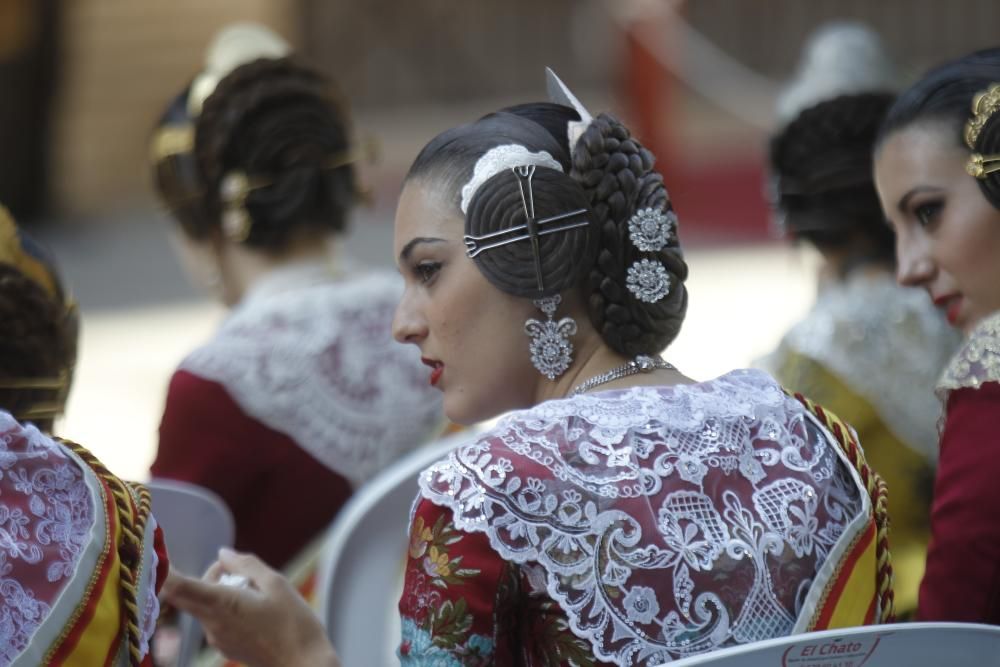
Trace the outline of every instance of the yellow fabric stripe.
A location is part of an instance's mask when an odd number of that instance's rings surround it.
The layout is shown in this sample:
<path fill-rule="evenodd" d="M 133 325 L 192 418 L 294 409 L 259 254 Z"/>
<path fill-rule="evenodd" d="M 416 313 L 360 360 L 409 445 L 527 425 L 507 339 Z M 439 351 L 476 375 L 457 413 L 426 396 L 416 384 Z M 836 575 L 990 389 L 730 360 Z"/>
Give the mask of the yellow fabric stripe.
<path fill-rule="evenodd" d="M 876 595 L 876 548 L 875 539 L 872 539 L 859 557 L 849 573 L 841 573 L 841 576 L 847 576 L 847 581 L 834 607 L 827 629 L 859 626 L 866 624 L 866 616 Z"/>
<path fill-rule="evenodd" d="M 79 640 L 64 663 L 65 667 L 99 667 L 105 664 L 105 660 L 112 650 L 116 651 L 124 635 L 123 630 L 120 594 L 120 560 L 116 549 L 110 549 L 106 566 L 108 574 L 99 591 L 91 591 L 91 597 L 99 594 L 93 616 L 88 623 L 79 630 Z M 120 538 L 120 525 L 116 523 L 112 543 L 116 545 Z"/>

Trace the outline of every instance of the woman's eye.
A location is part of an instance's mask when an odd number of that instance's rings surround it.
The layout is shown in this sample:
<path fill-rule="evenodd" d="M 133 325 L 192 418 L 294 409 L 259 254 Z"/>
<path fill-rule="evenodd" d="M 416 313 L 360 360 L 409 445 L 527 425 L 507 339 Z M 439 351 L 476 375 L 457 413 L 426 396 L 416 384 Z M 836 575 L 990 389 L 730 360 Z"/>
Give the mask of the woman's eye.
<path fill-rule="evenodd" d="M 914 216 L 920 225 L 926 227 L 931 226 L 937 219 L 942 207 L 941 202 L 928 202 L 916 206 L 914 210 Z"/>
<path fill-rule="evenodd" d="M 430 283 L 437 274 L 441 266 L 440 262 L 436 262 L 424 261 L 426 262 L 421 262 L 415 266 L 414 271 L 416 275 L 422 283 Z"/>

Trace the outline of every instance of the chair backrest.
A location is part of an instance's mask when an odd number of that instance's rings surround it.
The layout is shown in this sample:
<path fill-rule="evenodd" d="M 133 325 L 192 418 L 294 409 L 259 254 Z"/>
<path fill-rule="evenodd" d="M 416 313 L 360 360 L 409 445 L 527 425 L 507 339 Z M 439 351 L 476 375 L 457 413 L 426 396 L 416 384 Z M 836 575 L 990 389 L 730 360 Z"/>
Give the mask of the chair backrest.
<path fill-rule="evenodd" d="M 173 480 L 153 479 L 146 484 L 151 494 L 153 515 L 163 532 L 172 568 L 186 575 L 200 577 L 216 558 L 220 547 L 233 545 L 235 530 L 234 520 L 228 507 L 215 493 L 196 485 Z M 180 667 L 191 665 L 200 648 L 203 633 L 199 624 L 187 614 L 180 614 L 180 645 L 176 664 Z"/>
<path fill-rule="evenodd" d="M 1000 627 L 975 624 L 951 623 L 901 623 L 890 625 L 879 625 L 814 632 L 773 639 L 716 651 L 672 662 L 665 667 L 846 667 L 928 667 L 1000 664 Z"/>
<path fill-rule="evenodd" d="M 399 666 L 395 653 L 401 634 L 397 605 L 401 593 L 408 540 L 409 512 L 417 493 L 417 477 L 422 470 L 460 444 L 476 437 L 478 431 L 468 430 L 426 445 L 388 467 L 357 491 L 339 513 L 324 541 L 316 581 L 318 612 L 344 665 L 364 665 L 368 667 Z"/>

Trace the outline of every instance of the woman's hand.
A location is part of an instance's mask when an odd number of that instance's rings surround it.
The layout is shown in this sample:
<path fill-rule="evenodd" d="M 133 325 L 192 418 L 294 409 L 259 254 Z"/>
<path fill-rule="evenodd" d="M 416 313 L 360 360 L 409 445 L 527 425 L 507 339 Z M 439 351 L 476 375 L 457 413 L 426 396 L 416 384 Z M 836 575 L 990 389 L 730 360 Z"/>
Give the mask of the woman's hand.
<path fill-rule="evenodd" d="M 255 667 L 305 666 L 314 667 L 342 667 L 315 613 L 285 578 L 252 555 L 221 549 L 218 561 L 211 566 L 201 581 L 171 572 L 164 584 L 162 596 L 167 602 L 194 616 L 201 622 L 209 642 L 228 658 Z M 219 583 L 224 575 L 245 577 L 246 585 L 236 586 Z"/>

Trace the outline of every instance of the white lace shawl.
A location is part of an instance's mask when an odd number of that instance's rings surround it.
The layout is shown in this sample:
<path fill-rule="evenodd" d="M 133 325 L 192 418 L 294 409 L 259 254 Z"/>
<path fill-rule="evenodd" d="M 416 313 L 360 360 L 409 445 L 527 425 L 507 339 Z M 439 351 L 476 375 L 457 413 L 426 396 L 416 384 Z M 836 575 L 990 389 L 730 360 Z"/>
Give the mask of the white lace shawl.
<path fill-rule="evenodd" d="M 619 665 L 655 665 L 717 648 L 803 631 L 816 612 L 825 587 L 848 546 L 871 519 L 871 505 L 859 479 L 829 435 L 804 408 L 762 371 L 744 370 L 694 385 L 608 391 L 548 402 L 507 416 L 477 441 L 460 447 L 420 475 L 422 497 L 452 510 L 459 529 L 485 533 L 499 555 L 545 581 L 547 592 L 565 611 L 575 634 L 589 641 L 596 658 Z"/>
<path fill-rule="evenodd" d="M 423 443 L 441 419 L 440 396 L 428 383 L 428 369 L 420 363 L 418 350 L 393 341 L 390 324 L 403 287 L 399 278 L 391 274 L 374 273 L 337 281 L 325 265 L 307 265 L 271 274 L 256 286 L 226 319 L 214 337 L 182 361 L 181 369 L 223 385 L 234 401 L 247 415 L 286 435 L 316 459 L 357 486 L 401 454 Z"/>
<path fill-rule="evenodd" d="M 932 387 L 961 341 L 960 336 L 944 319 L 923 291 L 898 286 L 890 275 L 868 275 L 857 273 L 846 281 L 825 287 L 810 312 L 786 334 L 776 351 L 757 363 L 766 370 L 775 374 L 787 353 L 796 353 L 817 361 L 870 403 L 887 427 L 904 443 L 931 463 L 937 461 L 938 443 L 936 424 L 941 411 Z"/>

